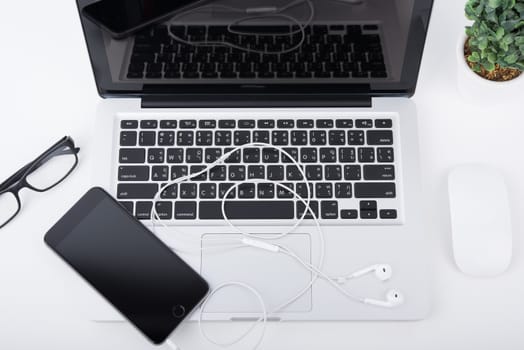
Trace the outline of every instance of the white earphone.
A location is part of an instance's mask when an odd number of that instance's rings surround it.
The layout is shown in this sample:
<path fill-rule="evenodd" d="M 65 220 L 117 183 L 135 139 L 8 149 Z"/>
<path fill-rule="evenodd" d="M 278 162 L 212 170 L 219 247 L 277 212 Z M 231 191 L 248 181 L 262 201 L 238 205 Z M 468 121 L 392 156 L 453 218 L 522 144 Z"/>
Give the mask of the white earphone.
<path fill-rule="evenodd" d="M 354 272 L 350 275 L 337 277 L 335 279 L 338 283 L 343 284 L 349 280 L 363 276 L 368 274 L 373 273 L 377 279 L 381 281 L 385 281 L 389 280 L 392 276 L 392 267 L 388 264 L 376 264 L 370 266 Z"/>
<path fill-rule="evenodd" d="M 403 303 L 404 299 L 402 294 L 399 291 L 395 290 L 389 290 L 386 295 L 386 300 L 380 300 L 368 298 L 364 299 L 364 303 L 366 304 L 389 308 L 397 306 Z"/>

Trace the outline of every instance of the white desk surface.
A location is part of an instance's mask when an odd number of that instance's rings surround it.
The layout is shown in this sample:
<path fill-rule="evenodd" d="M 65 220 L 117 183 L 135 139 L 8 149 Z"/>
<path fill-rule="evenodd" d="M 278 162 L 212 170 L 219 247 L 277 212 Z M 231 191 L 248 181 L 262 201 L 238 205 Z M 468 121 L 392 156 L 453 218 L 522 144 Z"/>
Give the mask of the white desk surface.
<path fill-rule="evenodd" d="M 263 349 L 386 349 L 390 350 L 493 349 L 524 349 L 524 285 L 523 232 L 524 166 L 524 113 L 521 91 L 513 91 L 518 104 L 493 108 L 488 100 L 481 107 L 464 104 L 457 92 L 455 46 L 463 24 L 463 1 L 436 0 L 417 92 L 414 98 L 418 108 L 421 145 L 423 183 L 431 216 L 424 234 L 432 241 L 433 250 L 428 257 L 434 267 L 433 310 L 428 319 L 418 322 L 368 322 L 288 323 L 270 324 Z M 96 91 L 74 1 L 12 1 L 0 11 L 0 71 L 0 180 L 5 178 L 61 137 L 69 133 L 82 148 L 80 166 L 64 184 L 44 195 L 23 193 L 24 209 L 17 219 L 0 232 L 0 348 L 8 350 L 23 349 L 154 349 L 145 339 L 128 324 L 98 324 L 88 321 L 85 313 L 79 312 L 83 301 L 70 291 L 83 287 L 83 282 L 72 273 L 64 273 L 68 268 L 42 243 L 43 234 L 88 188 L 91 178 L 89 141 L 93 138 L 95 109 L 99 98 Z M 514 259 L 508 272 L 496 279 L 476 279 L 463 276 L 455 267 L 451 254 L 449 218 L 446 191 L 446 176 L 450 168 L 463 162 L 483 162 L 500 168 L 507 178 L 514 221 Z M 214 349 L 200 339 L 195 324 L 182 326 L 175 339 L 183 349 Z M 212 325 L 212 328 L 233 334 L 239 325 Z"/>

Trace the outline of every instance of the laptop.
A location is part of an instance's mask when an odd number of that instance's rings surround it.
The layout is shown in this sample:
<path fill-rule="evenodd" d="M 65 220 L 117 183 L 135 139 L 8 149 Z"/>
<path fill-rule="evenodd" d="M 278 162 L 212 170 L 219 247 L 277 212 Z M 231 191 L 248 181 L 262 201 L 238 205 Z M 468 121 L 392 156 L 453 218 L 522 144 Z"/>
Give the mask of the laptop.
<path fill-rule="evenodd" d="M 106 188 L 128 211 L 151 227 L 152 198 L 167 181 L 197 172 L 236 146 L 256 141 L 284 148 L 290 158 L 269 147 L 249 147 L 232 154 L 226 162 L 197 177 L 165 190 L 156 208 L 163 225 L 155 225 L 155 232 L 213 286 L 232 280 L 250 284 L 260 292 L 271 311 L 305 288 L 295 302 L 270 314 L 271 321 L 324 320 L 416 320 L 425 318 L 431 305 L 427 231 L 420 179 L 416 109 L 410 98 L 415 91 L 432 5 L 432 0 L 355 1 L 335 0 L 313 0 L 314 14 L 302 31 L 292 18 L 303 24 L 309 16 L 308 6 L 298 5 L 285 12 L 287 18 L 265 16 L 244 20 L 245 15 L 216 9 L 195 11 L 145 29 L 129 37 L 117 41 L 82 15 L 82 9 L 93 0 L 76 0 L 97 86 L 101 98 L 96 118 L 96 140 L 92 143 L 96 161 L 94 183 Z M 239 233 L 225 222 L 221 209 L 222 200 L 231 186 L 224 208 L 233 226 L 268 239 L 288 230 L 304 212 L 305 205 L 274 183 L 244 183 L 251 179 L 279 181 L 306 198 L 308 190 L 291 156 L 300 164 L 311 184 L 311 209 L 317 214 L 323 233 L 323 242 L 310 213 L 292 233 L 275 242 L 286 246 L 311 265 L 323 260 L 323 271 L 332 276 L 343 276 L 372 264 L 387 263 L 393 267 L 392 279 L 381 283 L 371 273 L 342 285 L 350 293 L 367 298 L 384 299 L 387 289 L 401 290 L 405 300 L 399 307 L 383 308 L 350 300 L 321 278 L 307 289 L 312 274 L 287 256 L 246 247 L 235 249 L 208 249 L 222 240 L 239 239 Z M 229 288 L 218 293 L 207 305 L 204 320 L 252 320 L 259 316 L 259 305 L 246 291 Z M 284 7 L 288 0 L 220 0 L 207 2 L 239 8 Z M 95 320 L 119 320 L 119 316 L 97 298 L 88 306 Z M 224 41 L 234 45 L 194 45 L 206 41 Z"/>

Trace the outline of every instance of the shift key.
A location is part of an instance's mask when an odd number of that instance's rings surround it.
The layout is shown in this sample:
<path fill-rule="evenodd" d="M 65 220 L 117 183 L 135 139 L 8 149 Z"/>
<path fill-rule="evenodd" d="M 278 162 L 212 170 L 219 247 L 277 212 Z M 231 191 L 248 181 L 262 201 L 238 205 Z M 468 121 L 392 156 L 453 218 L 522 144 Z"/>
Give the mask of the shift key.
<path fill-rule="evenodd" d="M 395 187 L 395 183 L 385 182 L 367 182 L 363 183 L 355 183 L 354 187 L 355 197 L 358 198 L 395 198 L 396 194 Z"/>
<path fill-rule="evenodd" d="M 117 189 L 117 199 L 152 199 L 158 191 L 158 185 L 156 184 L 144 183 L 146 184 L 139 184 L 121 183 L 123 184 L 118 184 Z"/>

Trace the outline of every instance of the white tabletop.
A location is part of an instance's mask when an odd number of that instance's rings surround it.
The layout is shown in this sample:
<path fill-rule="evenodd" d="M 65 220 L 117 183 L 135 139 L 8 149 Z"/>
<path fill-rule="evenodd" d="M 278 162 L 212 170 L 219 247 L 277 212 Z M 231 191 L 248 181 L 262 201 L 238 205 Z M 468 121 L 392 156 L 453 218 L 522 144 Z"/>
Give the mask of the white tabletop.
<path fill-rule="evenodd" d="M 423 180 L 430 220 L 424 233 L 434 248 L 428 257 L 434 266 L 433 311 L 426 320 L 418 322 L 295 322 L 271 324 L 264 344 L 264 349 L 417 349 L 524 349 L 524 293 L 523 226 L 524 170 L 524 116 L 522 99 L 514 105 L 492 106 L 489 100 L 478 106 L 465 104 L 457 92 L 455 47 L 463 25 L 463 1 L 436 0 L 415 101 L 418 107 Z M 91 185 L 89 141 L 94 137 L 94 116 L 98 98 L 74 1 L 12 1 L 0 11 L 0 106 L 0 179 L 4 179 L 64 135 L 71 135 L 82 148 L 80 166 L 66 182 L 44 195 L 23 192 L 24 210 L 8 227 L 0 231 L 0 349 L 150 349 L 155 348 L 128 324 L 101 324 L 89 322 L 80 300 L 73 291 L 87 286 L 45 246 L 42 239 L 45 232 Z M 446 175 L 451 167 L 466 162 L 482 162 L 498 167 L 505 175 L 510 192 L 514 229 L 514 257 L 509 271 L 495 279 L 477 279 L 464 276 L 456 268 L 451 255 L 450 230 L 446 189 Z M 200 339 L 195 324 L 186 324 L 175 334 L 175 340 L 184 349 L 214 348 Z M 210 326 L 213 330 L 233 334 L 240 326 L 226 323 Z M 514 90 L 515 99 L 522 98 L 522 91 Z"/>

